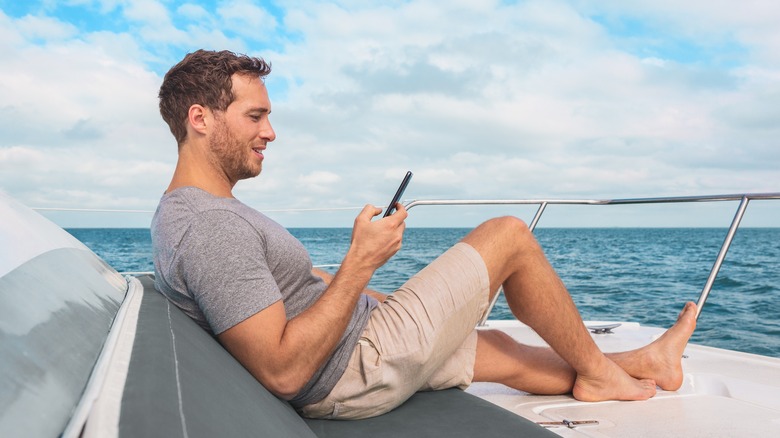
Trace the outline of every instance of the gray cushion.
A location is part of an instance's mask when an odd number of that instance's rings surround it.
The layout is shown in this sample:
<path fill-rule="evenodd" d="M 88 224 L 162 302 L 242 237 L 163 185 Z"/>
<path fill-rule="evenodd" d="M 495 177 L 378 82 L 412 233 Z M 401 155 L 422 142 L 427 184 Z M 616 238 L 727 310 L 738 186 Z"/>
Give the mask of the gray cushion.
<path fill-rule="evenodd" d="M 359 437 L 482 437 L 557 436 L 539 426 L 474 396 L 456 389 L 416 394 L 399 408 L 383 416 L 356 421 L 303 420 L 287 403 L 275 397 L 261 385 L 211 336 L 154 290 L 151 278 L 143 277 L 144 293 L 140 311 L 136 337 L 123 399 L 120 422 L 120 435 L 127 437 L 182 436 L 185 429 L 188 437 Z"/>
<path fill-rule="evenodd" d="M 120 435 L 124 437 L 180 436 L 199 437 L 243 437 L 258 436 L 281 437 L 310 437 L 315 436 L 291 407 L 271 394 L 250 374 L 211 336 L 154 290 L 151 278 L 145 277 L 142 281 L 144 288 L 135 341 L 123 398 L 120 421 Z"/>
<path fill-rule="evenodd" d="M 477 397 L 457 389 L 449 389 L 443 391 L 419 392 L 398 408 L 386 414 L 377 417 L 355 421 L 315 420 L 307 419 L 306 422 L 319 437 L 369 437 L 373 438 L 392 437 L 499 437 L 556 437 L 558 436 L 538 425 Z"/>

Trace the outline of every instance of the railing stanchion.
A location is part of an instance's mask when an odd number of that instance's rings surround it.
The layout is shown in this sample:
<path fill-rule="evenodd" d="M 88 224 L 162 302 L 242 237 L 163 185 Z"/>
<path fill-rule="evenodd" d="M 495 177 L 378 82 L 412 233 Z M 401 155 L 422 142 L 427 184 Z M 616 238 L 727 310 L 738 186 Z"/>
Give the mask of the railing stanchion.
<path fill-rule="evenodd" d="M 500 287 L 498 291 L 491 301 L 487 310 L 479 322 L 478 326 L 485 326 L 489 316 L 496 304 L 499 297 L 503 292 L 503 287 Z M 530 224 L 528 226 L 530 231 L 533 232 L 540 219 L 540 218 L 548 204 L 546 201 L 542 201 Z"/>
<path fill-rule="evenodd" d="M 548 204 L 548 202 L 541 202 L 541 203 L 532 221 L 529 225 L 529 229 L 533 232 L 539 220 L 545 209 Z"/>
<path fill-rule="evenodd" d="M 747 208 L 749 201 L 748 196 L 743 196 L 725 239 L 703 289 L 697 302 L 696 320 L 698 320 L 704 305 L 710 293 L 720 269 L 732 242 L 741 221 Z"/>

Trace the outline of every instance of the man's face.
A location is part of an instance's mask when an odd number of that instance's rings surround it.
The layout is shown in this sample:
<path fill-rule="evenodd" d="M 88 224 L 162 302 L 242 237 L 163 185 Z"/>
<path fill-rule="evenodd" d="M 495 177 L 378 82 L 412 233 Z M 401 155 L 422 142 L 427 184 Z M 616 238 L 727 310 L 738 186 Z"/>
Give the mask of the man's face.
<path fill-rule="evenodd" d="M 276 137 L 269 120 L 271 105 L 265 85 L 259 78 L 242 75 L 233 75 L 232 79 L 233 85 L 232 89 L 235 99 L 224 112 L 214 112 L 215 126 L 209 137 L 209 144 L 213 155 L 214 165 L 221 169 L 233 185 L 239 180 L 258 176 L 262 170 L 263 154 L 268 142 L 272 142 Z"/>

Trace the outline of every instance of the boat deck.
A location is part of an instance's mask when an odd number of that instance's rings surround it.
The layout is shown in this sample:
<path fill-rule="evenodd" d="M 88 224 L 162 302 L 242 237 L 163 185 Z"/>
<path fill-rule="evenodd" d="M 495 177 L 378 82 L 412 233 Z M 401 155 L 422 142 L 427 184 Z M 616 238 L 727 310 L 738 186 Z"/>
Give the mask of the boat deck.
<path fill-rule="evenodd" d="M 684 382 L 679 391 L 661 391 L 652 399 L 640 402 L 612 402 L 586 403 L 577 401 L 570 396 L 537 396 L 514 390 L 503 385 L 480 383 L 473 385 L 466 391 L 535 422 L 582 422 L 578 425 L 551 427 L 551 431 L 566 437 L 621 437 L 696 436 L 719 437 L 750 436 L 780 436 L 780 359 L 690 344 L 686 348 L 683 360 Z M 610 334 L 593 334 L 594 340 L 604 352 L 626 351 L 645 345 L 664 333 L 662 329 L 642 326 L 636 323 L 623 323 Z M 516 321 L 488 321 L 488 328 L 500 329 L 520 341 L 532 345 L 545 345 L 544 341 L 528 327 Z M 607 321 L 587 322 L 588 326 L 609 324 Z"/>

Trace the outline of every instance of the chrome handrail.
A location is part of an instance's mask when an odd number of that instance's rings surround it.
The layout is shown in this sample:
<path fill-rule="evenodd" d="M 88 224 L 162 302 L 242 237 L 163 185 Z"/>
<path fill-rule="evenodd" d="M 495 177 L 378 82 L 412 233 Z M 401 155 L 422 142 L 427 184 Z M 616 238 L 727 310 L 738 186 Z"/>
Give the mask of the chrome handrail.
<path fill-rule="evenodd" d="M 555 199 L 551 198 L 531 199 L 499 199 L 465 200 L 450 199 L 434 200 L 413 200 L 404 205 L 407 210 L 416 206 L 429 205 L 533 205 L 537 204 L 558 205 L 617 205 L 636 204 L 669 203 L 712 202 L 723 201 L 741 201 L 744 196 L 752 200 L 780 199 L 780 192 L 772 192 L 770 193 L 755 193 L 673 197 L 597 199 Z"/>
<path fill-rule="evenodd" d="M 709 295 L 750 200 L 780 200 L 780 192 L 769 192 L 767 193 L 754 193 L 669 197 L 630 198 L 604 199 L 478 199 L 466 200 L 460 199 L 424 200 L 415 200 L 407 202 L 405 206 L 407 210 L 417 206 L 476 206 L 499 205 L 540 205 L 529 225 L 529 229 L 533 232 L 546 209 L 550 205 L 625 205 L 704 202 L 741 201 L 707 280 L 697 301 L 697 309 L 696 318 L 698 319 Z M 122 210 L 100 209 L 58 208 L 32 208 L 39 211 L 113 212 L 132 213 L 153 213 L 153 210 Z M 320 208 L 269 210 L 263 211 L 316 211 L 360 209 L 362 207 L 352 207 L 330 208 Z M 501 291 L 498 292 L 492 301 L 489 308 L 480 324 L 484 324 L 490 312 L 496 303 Z M 145 273 L 128 273 L 130 274 L 146 274 Z M 330 267 L 339 265 L 326 265 Z"/>
<path fill-rule="evenodd" d="M 515 199 L 487 200 L 414 200 L 405 205 L 407 210 L 417 206 L 474 206 L 497 205 L 540 205 L 529 225 L 529 229 L 533 232 L 546 208 L 550 205 L 620 205 L 705 202 L 739 201 L 739 205 L 714 264 L 697 301 L 696 320 L 700 316 L 703 307 L 709 295 L 750 200 L 780 200 L 780 192 L 772 192 L 768 193 L 756 193 L 671 197 L 636 198 L 614 199 Z M 488 310 L 479 325 L 484 325 L 501 292 L 500 289 L 491 302 Z"/>

